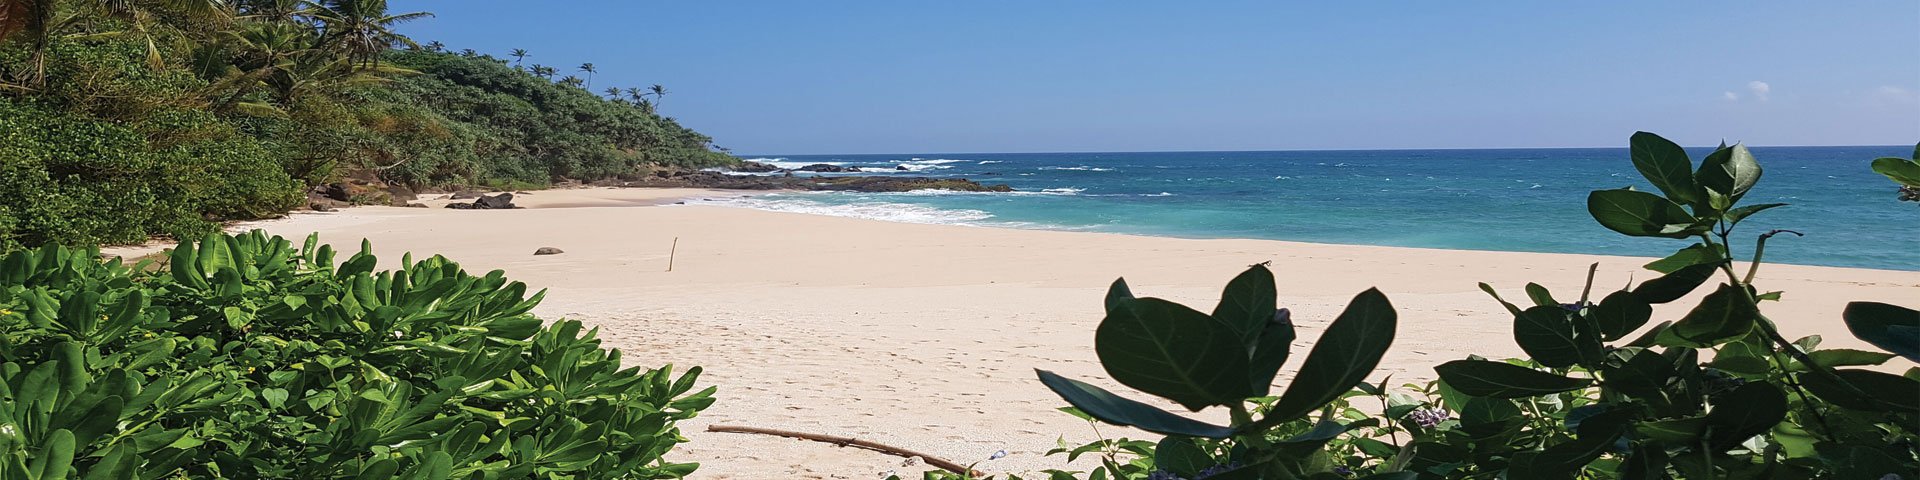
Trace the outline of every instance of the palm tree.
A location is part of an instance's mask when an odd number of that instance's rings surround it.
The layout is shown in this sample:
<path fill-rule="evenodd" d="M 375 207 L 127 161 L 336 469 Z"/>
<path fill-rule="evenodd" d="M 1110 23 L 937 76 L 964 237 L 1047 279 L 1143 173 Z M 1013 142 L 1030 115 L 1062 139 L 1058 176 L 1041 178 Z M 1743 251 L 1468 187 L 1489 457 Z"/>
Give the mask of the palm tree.
<path fill-rule="evenodd" d="M 584 63 L 580 65 L 579 70 L 587 74 L 586 82 L 585 85 L 590 89 L 593 75 L 598 72 L 594 64 L 589 62 L 590 63 Z"/>
<path fill-rule="evenodd" d="M 426 45 L 427 50 L 431 51 L 436 53 L 445 51 L 445 46 L 442 42 L 438 41 L 433 41 Z"/>
<path fill-rule="evenodd" d="M 657 108 L 662 103 L 661 101 L 668 92 L 661 84 L 655 84 L 650 87 L 651 92 L 654 97 L 654 101 L 653 105 Z"/>
<path fill-rule="evenodd" d="M 644 91 L 638 88 L 626 88 L 625 92 L 629 99 L 636 104 L 640 103 L 646 99 L 647 95 Z"/>
<path fill-rule="evenodd" d="M 584 80 L 578 77 L 569 75 L 563 78 L 557 83 L 559 83 L 566 86 L 577 87 L 584 85 Z"/>
<path fill-rule="evenodd" d="M 617 87 L 607 87 L 603 92 L 607 97 L 615 100 L 619 100 L 623 101 L 620 97 L 622 90 Z"/>
<path fill-rule="evenodd" d="M 324 25 L 324 37 L 329 44 L 343 53 L 357 64 L 377 68 L 380 54 L 396 44 L 418 46 L 414 41 L 392 30 L 399 24 L 433 16 L 427 12 L 414 12 L 389 15 L 387 0 L 322 0 L 315 15 Z"/>
<path fill-rule="evenodd" d="M 534 64 L 529 68 L 529 72 L 536 76 L 550 79 L 556 72 L 554 68 L 538 64 Z"/>
<path fill-rule="evenodd" d="M 472 58 L 477 56 L 478 52 L 473 49 L 463 49 L 461 55 L 465 57 Z"/>
<path fill-rule="evenodd" d="M 514 68 L 519 68 L 521 63 L 524 58 L 531 55 L 526 50 L 517 48 L 512 50 L 509 55 L 515 58 Z"/>

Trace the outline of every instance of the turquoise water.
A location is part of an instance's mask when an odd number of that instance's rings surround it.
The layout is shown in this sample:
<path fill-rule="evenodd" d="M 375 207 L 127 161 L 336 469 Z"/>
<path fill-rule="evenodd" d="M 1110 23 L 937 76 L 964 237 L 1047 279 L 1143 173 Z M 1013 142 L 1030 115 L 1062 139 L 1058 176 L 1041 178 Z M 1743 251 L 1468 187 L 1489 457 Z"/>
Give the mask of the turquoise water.
<path fill-rule="evenodd" d="M 1194 238 L 1253 238 L 1332 243 L 1490 250 L 1662 256 L 1687 244 L 1680 241 L 1623 237 L 1601 228 L 1585 212 L 1585 197 L 1590 190 L 1628 186 L 1653 190 L 1633 169 L 1625 149 L 1505 149 L 1467 150 L 851 155 L 794 155 L 758 159 L 792 167 L 820 162 L 861 167 L 869 173 L 964 178 L 1013 186 L 1015 193 L 782 193 L 714 202 L 741 207 L 910 222 L 1109 232 Z M 1908 155 L 1912 147 L 1765 147 L 1753 149 L 1766 173 L 1745 203 L 1785 202 L 1793 205 L 1757 215 L 1734 232 L 1749 244 L 1753 236 L 1775 228 L 1803 231 L 1805 238 L 1777 237 L 1769 242 L 1768 261 L 1815 265 L 1920 270 L 1920 206 L 1897 202 L 1893 184 L 1867 168 L 1873 157 Z M 1708 151 L 1691 150 L 1697 160 Z"/>

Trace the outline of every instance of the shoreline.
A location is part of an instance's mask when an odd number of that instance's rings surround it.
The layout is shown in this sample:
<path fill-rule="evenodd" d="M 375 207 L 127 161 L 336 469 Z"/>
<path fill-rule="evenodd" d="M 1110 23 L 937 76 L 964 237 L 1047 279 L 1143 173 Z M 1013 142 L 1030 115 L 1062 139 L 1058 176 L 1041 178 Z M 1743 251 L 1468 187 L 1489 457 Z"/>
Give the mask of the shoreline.
<path fill-rule="evenodd" d="M 633 207 L 638 201 L 670 204 L 680 198 L 751 194 L 709 190 L 600 188 L 538 191 L 516 199 L 526 210 L 365 207 L 236 225 L 297 239 L 318 231 L 323 242 L 345 247 L 368 237 L 387 269 L 405 252 L 445 255 L 473 272 L 504 268 L 510 278 L 550 292 L 536 313 L 546 319 L 572 318 L 599 328 L 608 347 L 623 349 L 632 365 L 703 366 L 700 384 L 720 386 L 716 406 L 682 426 L 691 442 L 668 458 L 704 464 L 692 478 L 871 478 L 889 470 L 910 477 L 926 467 L 902 467 L 902 459 L 834 445 L 762 436 L 705 432 L 707 425 L 739 425 L 861 438 L 932 454 L 998 474 L 1067 466 L 1064 458 L 1041 456 L 1059 437 L 1076 444 L 1094 440 L 1087 424 L 1053 409 L 1066 404 L 1033 379 L 1032 368 L 1042 368 L 1115 389 L 1094 358 L 1092 340 L 1107 283 L 1124 276 L 1136 292 L 1206 309 L 1229 279 L 1247 264 L 1273 260 L 1282 305 L 1293 310 L 1303 351 L 1354 294 L 1375 286 L 1387 293 L 1401 315 L 1401 330 L 1373 380 L 1391 373 L 1394 385 L 1433 378 L 1431 365 L 1475 353 L 1497 358 L 1521 354 L 1511 338 L 1511 317 L 1475 285 L 1485 280 L 1513 299 L 1527 282 L 1540 282 L 1565 298 L 1577 295 L 1591 263 L 1600 263 L 1596 291 L 1651 277 L 1644 257 L 1435 249 L 1236 239 L 1188 239 L 1108 233 L 901 223 L 737 208 Z M 1786 292 L 1785 300 L 1765 306 L 1790 338 L 1819 333 L 1831 348 L 1859 347 L 1838 317 L 1846 301 L 1909 303 L 1920 285 L 1920 272 L 1770 264 L 1761 269 L 1760 286 Z M 1677 319 L 1703 292 L 1657 309 L 1655 320 Z M 532 256 L 534 248 L 563 248 L 562 255 Z M 674 243 L 674 272 L 664 269 Z M 1101 429 L 1110 436 L 1127 436 L 1125 429 Z"/>

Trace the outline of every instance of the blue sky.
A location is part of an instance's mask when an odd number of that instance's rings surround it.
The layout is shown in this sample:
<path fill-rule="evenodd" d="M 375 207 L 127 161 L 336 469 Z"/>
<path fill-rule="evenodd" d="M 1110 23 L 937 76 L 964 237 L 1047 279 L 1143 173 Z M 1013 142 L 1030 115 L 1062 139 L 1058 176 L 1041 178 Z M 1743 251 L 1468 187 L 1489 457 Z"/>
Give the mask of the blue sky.
<path fill-rule="evenodd" d="M 1826 2 L 1646 1 L 1570 2 L 986 1 L 837 0 L 833 1 L 676 1 L 573 0 L 542 2 L 487 0 L 395 0 L 395 10 L 430 10 L 438 17 L 405 26 L 408 35 L 502 56 L 512 48 L 528 49 L 533 62 L 570 69 L 586 61 L 598 65 L 595 87 L 666 85 L 663 111 L 742 154 L 1238 150 L 1624 146 L 1631 131 L 1648 129 L 1693 146 L 1735 140 L 1757 145 L 1882 145 L 1920 142 L 1920 2 L 1905 0 Z"/>

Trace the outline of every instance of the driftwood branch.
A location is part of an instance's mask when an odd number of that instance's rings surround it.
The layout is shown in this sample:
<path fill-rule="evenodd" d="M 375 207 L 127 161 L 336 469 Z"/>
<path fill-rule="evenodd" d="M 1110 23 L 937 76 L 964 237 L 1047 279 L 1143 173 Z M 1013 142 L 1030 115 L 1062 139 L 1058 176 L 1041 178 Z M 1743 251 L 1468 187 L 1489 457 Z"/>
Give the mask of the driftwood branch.
<path fill-rule="evenodd" d="M 779 436 L 834 444 L 843 447 L 851 446 L 902 457 L 918 457 L 928 464 L 951 472 L 969 476 L 982 476 L 980 472 L 954 462 L 939 458 L 923 453 L 855 438 L 752 427 L 715 425 L 709 425 L 707 430 L 711 432 L 734 433 L 746 433 Z"/>

